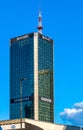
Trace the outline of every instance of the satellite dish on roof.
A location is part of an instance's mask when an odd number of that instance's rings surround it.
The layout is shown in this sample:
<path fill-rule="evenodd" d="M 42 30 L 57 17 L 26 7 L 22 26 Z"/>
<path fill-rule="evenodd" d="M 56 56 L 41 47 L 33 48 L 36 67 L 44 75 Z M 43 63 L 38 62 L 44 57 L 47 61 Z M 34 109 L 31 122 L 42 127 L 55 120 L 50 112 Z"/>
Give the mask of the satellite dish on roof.
<path fill-rule="evenodd" d="M 14 124 L 10 127 L 13 129 L 17 128 L 16 127 Z"/>

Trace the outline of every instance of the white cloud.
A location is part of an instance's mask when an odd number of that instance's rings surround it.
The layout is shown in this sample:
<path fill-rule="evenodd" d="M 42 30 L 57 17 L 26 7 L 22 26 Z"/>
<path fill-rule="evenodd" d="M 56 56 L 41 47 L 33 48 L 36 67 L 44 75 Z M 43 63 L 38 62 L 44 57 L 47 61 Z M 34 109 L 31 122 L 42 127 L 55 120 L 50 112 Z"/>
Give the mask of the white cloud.
<path fill-rule="evenodd" d="M 69 122 L 74 125 L 76 125 L 83 126 L 83 102 L 79 102 L 81 103 L 75 103 L 73 106 L 73 108 L 65 108 L 63 112 L 60 113 L 60 116 L 63 121 Z"/>
<path fill-rule="evenodd" d="M 81 103 L 76 103 L 75 102 L 74 107 L 78 108 L 82 108 L 83 110 L 83 102 L 79 102 Z"/>

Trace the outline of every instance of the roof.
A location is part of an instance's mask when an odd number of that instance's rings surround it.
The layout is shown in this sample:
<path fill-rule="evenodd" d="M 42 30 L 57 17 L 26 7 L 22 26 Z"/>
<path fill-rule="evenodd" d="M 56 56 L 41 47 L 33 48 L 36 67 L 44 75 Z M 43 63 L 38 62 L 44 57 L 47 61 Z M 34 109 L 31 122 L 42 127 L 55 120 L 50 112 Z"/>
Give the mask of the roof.
<path fill-rule="evenodd" d="M 49 130 L 80 130 L 80 127 L 72 126 L 63 125 L 51 123 L 40 121 L 30 119 L 24 118 L 22 120 L 23 125 L 23 129 L 26 125 L 26 123 L 28 127 L 29 126 L 31 125 L 31 127 L 34 126 L 38 128 L 36 129 L 40 128 L 38 129 Z M 17 125 L 20 130 L 20 119 L 16 119 L 14 120 L 10 120 L 0 121 L 0 126 L 3 127 L 5 126 L 5 129 L 6 130 L 6 127 L 8 129 L 12 129 L 12 126 L 15 125 L 16 125 L 17 128 Z M 33 128 L 32 130 L 34 130 Z"/>

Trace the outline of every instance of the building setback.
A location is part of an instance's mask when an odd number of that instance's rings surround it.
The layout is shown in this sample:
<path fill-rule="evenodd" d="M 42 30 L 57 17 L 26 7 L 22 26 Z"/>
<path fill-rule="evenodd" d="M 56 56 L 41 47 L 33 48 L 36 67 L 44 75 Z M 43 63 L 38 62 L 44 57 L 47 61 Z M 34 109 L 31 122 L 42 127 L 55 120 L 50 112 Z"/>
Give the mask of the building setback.
<path fill-rule="evenodd" d="M 43 35 L 39 33 L 32 33 L 28 34 L 16 37 L 11 39 L 10 44 L 10 119 L 15 119 L 20 118 L 20 98 L 21 94 L 20 93 L 20 88 L 22 84 L 22 116 L 23 118 L 27 118 L 37 120 L 50 122 L 54 122 L 54 99 L 53 89 L 54 91 L 53 85 L 54 87 L 53 80 L 53 40 L 48 37 Z M 20 83 L 21 81 L 21 85 Z"/>

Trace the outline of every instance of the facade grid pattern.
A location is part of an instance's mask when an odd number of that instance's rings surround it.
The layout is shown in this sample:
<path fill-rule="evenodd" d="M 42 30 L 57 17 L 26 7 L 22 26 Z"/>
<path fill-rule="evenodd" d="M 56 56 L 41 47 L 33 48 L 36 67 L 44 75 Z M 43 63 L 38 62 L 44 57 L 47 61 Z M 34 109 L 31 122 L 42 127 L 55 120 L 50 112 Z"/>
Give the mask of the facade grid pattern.
<path fill-rule="evenodd" d="M 25 81 L 24 79 L 22 82 L 22 118 L 28 118 L 33 119 L 50 122 L 54 122 L 54 104 L 53 97 L 54 99 L 53 88 L 54 90 L 53 81 L 53 40 L 48 37 L 45 36 L 38 33 L 32 33 L 30 34 L 29 34 L 18 37 L 11 39 L 10 54 L 10 119 L 15 119 L 20 118 L 20 78 L 24 78 L 28 79 Z"/>

